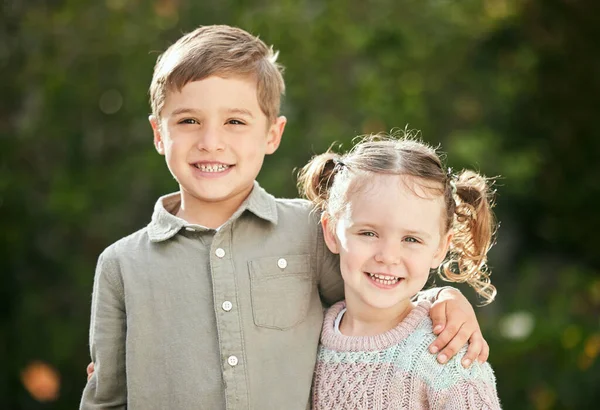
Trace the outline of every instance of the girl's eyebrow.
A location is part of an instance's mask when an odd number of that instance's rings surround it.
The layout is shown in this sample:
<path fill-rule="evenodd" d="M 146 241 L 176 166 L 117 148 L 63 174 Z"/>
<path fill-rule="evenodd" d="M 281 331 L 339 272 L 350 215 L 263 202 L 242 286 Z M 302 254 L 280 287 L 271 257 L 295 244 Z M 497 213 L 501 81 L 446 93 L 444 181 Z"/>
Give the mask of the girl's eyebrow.
<path fill-rule="evenodd" d="M 359 221 L 353 221 L 352 226 L 354 227 L 378 229 L 385 228 L 389 228 L 389 225 L 381 225 L 375 224 L 371 222 L 363 221 L 357 220 Z M 403 235 L 419 236 L 425 239 L 432 238 L 427 232 L 413 229 L 404 229 L 402 228 L 398 230 L 401 231 Z"/>
<path fill-rule="evenodd" d="M 379 226 L 370 222 L 362 221 L 358 220 L 352 220 L 351 226 L 352 225 L 353 227 L 370 228 L 379 228 Z"/>
<path fill-rule="evenodd" d="M 430 238 L 432 236 L 428 234 L 428 233 L 424 231 L 412 230 L 406 230 L 402 232 L 407 235 L 410 235 L 422 237 L 426 239 Z"/>

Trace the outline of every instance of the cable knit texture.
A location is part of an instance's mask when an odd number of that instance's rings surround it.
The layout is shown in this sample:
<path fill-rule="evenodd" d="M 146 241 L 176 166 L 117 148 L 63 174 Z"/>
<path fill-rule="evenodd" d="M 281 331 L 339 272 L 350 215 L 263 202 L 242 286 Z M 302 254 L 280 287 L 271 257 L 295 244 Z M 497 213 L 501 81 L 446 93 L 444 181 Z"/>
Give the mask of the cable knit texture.
<path fill-rule="evenodd" d="M 500 409 L 493 371 L 488 363 L 475 363 L 468 369 L 463 368 L 460 362 L 466 351 L 466 346 L 445 365 L 439 364 L 435 356 L 428 352 L 428 346 L 435 340 L 429 315 L 430 301 L 421 301 L 396 328 L 377 336 L 356 337 L 344 336 L 334 330 L 334 321 L 346 304 L 342 301 L 331 307 L 327 313 L 324 321 L 313 385 L 313 409 L 408 409 L 412 410 L 427 409 Z"/>

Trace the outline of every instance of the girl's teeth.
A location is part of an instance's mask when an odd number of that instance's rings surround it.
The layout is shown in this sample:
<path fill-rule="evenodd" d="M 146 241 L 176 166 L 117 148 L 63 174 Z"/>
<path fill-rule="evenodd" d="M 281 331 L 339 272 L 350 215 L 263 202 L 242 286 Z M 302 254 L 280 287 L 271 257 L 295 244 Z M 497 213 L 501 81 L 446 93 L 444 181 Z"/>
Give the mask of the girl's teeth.
<path fill-rule="evenodd" d="M 385 285 L 391 285 L 396 284 L 399 280 L 399 278 L 393 278 L 389 276 L 384 276 L 376 274 L 369 274 L 372 279 L 378 283 Z"/>

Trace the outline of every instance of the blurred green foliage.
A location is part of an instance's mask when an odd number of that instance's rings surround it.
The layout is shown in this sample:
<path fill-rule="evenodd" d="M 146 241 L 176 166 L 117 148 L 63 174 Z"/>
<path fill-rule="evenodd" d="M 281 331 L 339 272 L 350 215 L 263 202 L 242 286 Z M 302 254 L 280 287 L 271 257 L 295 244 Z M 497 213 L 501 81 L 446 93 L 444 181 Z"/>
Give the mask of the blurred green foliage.
<path fill-rule="evenodd" d="M 600 3 L 593 0 L 236 0 L 196 2 L 181 0 L 30 1 L 5 0 L 0 7 L 0 67 L 2 73 L 0 103 L 0 264 L 0 407 L 8 409 L 70 409 L 78 405 L 89 357 L 87 336 L 94 266 L 99 252 L 113 241 L 147 224 L 157 196 L 177 189 L 161 157 L 154 152 L 148 120 L 147 90 L 157 55 L 182 34 L 202 24 L 222 23 L 240 26 L 280 49 L 280 60 L 286 67 L 287 93 L 282 111 L 290 120 L 280 150 L 266 162 L 259 180 L 270 192 L 283 197 L 296 195 L 293 170 L 337 140 L 347 146 L 354 135 L 408 125 L 422 130 L 424 139 L 443 146 L 453 167 L 473 166 L 490 176 L 499 175 L 497 212 L 502 224 L 491 262 L 499 295 L 495 303 L 477 311 L 490 347 L 503 407 L 510 409 L 592 409 L 600 399 L 600 274 L 600 216 L 596 208 L 600 197 L 600 134 L 596 121 L 600 98 Z M 59 396 L 52 398 L 52 371 L 31 363 L 44 362 L 60 376 Z M 34 400 L 31 390 L 48 401 Z"/>

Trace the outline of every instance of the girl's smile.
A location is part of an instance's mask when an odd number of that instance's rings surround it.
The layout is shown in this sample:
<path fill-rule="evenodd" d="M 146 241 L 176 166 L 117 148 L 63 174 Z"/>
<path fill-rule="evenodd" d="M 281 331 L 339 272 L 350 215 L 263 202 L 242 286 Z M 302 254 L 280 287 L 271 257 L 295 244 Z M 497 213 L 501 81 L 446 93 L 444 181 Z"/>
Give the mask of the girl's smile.
<path fill-rule="evenodd" d="M 402 282 L 403 278 L 382 274 L 377 273 L 365 272 L 365 273 L 370 279 L 374 286 L 383 289 L 392 289 L 399 285 Z"/>

